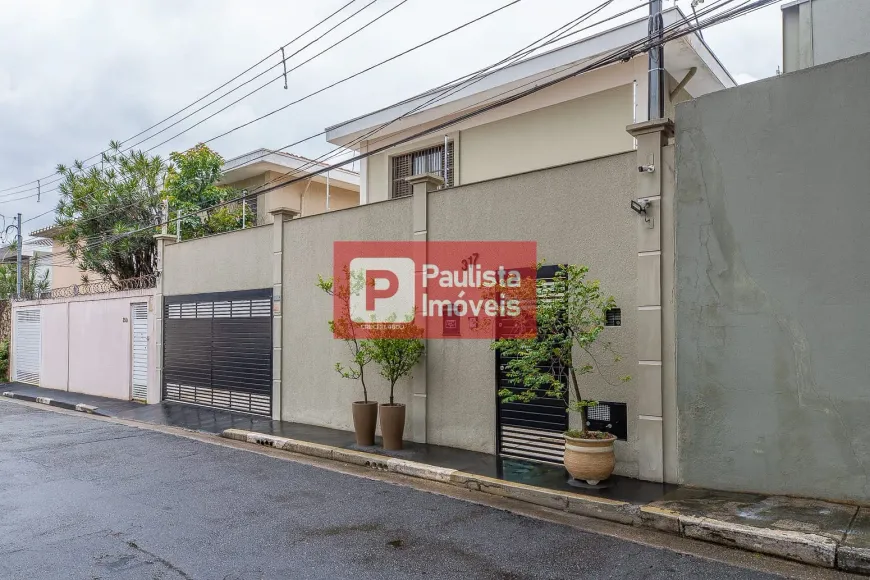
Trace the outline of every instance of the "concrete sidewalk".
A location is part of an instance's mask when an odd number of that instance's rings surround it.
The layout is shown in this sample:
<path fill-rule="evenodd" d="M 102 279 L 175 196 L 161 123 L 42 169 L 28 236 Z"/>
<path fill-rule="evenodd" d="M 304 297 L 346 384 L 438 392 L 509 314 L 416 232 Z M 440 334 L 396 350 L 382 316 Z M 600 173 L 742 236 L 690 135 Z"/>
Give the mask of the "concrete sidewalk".
<path fill-rule="evenodd" d="M 563 467 L 409 442 L 406 450 L 388 453 L 379 448 L 357 448 L 350 432 L 278 421 L 212 409 L 169 403 L 150 405 L 92 397 L 18 384 L 0 385 L 2 395 L 84 412 L 155 424 L 175 426 L 292 452 L 443 483 L 563 511 L 635 526 L 647 527 L 693 539 L 698 539 L 843 571 L 870 574 L 870 508 L 815 500 L 694 489 L 615 477 L 611 488 L 578 492 L 567 484 L 567 477 Z"/>

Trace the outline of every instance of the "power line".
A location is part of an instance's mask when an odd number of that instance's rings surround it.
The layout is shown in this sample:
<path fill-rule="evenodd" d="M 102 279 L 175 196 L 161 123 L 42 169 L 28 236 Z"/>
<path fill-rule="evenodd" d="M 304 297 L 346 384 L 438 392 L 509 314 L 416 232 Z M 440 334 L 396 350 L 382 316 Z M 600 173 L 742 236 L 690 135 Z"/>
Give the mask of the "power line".
<path fill-rule="evenodd" d="M 473 117 L 510 103 L 585 73 L 632 57 L 648 50 L 652 47 L 660 45 L 695 32 L 701 29 L 741 15 L 773 3 L 778 0 L 756 0 L 753 4 L 745 9 L 741 6 L 724 14 L 715 16 L 672 34 L 673 30 L 687 23 L 687 18 L 664 29 L 667 35 L 663 34 L 661 40 L 654 42 L 649 42 L 645 39 L 625 45 L 579 70 L 567 74 L 458 117 L 401 139 L 396 142 L 353 157 L 339 164 L 328 166 L 315 172 L 315 175 L 336 169 L 353 162 L 381 153 L 394 147 L 417 139 L 428 134 L 435 133 Z M 239 197 L 215 204 L 206 208 L 202 208 L 195 213 L 229 205 L 250 197 L 249 193 Z M 261 190 L 257 195 L 310 178 L 306 176 L 292 179 L 275 186 Z M 122 235 L 133 235 L 171 222 L 172 220 L 129 232 Z M 721 0 L 719 4 L 707 10 L 712 10 L 735 0 Z"/>
<path fill-rule="evenodd" d="M 406 3 L 409 0 L 402 0 L 399 3 L 323 50 L 283 73 L 256 88 L 167 139 L 145 150 L 146 154 L 182 135 L 263 89 L 272 83 L 292 72 L 346 41 Z M 154 133 L 148 137 L 126 148 L 123 152 L 127 152 L 175 126 L 195 114 L 220 100 L 281 64 L 279 63 L 270 68 L 221 96 L 213 100 L 171 124 Z M 334 29 L 372 5 L 379 0 L 371 0 L 370 2 L 352 14 L 282 61 L 283 62 L 294 56 L 312 44 L 321 39 Z M 48 184 L 52 184 L 62 180 L 60 177 Z M 81 169 L 87 169 L 96 165 L 95 163 Z M 58 187 L 46 192 L 57 191 Z"/>
<path fill-rule="evenodd" d="M 329 171 L 382 152 L 401 144 L 418 138 L 427 134 L 438 132 L 447 127 L 515 101 L 568 79 L 619 61 L 628 59 L 655 46 L 671 41 L 709 26 L 729 20 L 771 4 L 777 0 L 757 0 L 753 4 L 744 8 L 746 2 L 738 8 L 713 16 L 696 25 L 672 32 L 689 21 L 685 19 L 666 28 L 659 42 L 648 43 L 646 38 L 619 48 L 580 69 L 498 101 L 492 104 L 426 130 L 421 131 L 396 142 L 348 159 L 339 164 L 324 167 L 314 173 L 315 175 Z M 170 220 L 130 231 L 121 233 L 99 243 L 107 243 L 131 236 L 174 221 Z M 247 193 L 239 197 L 224 201 L 183 216 L 182 218 L 204 211 L 236 203 L 252 196 Z M 308 176 L 290 180 L 274 187 L 263 189 L 257 195 L 312 177 Z M 733 2 L 735 0 L 721 0 L 716 6 L 711 6 L 703 15 L 723 5 Z M 549 77 L 559 73 L 552 73 Z"/>
<path fill-rule="evenodd" d="M 575 27 L 614 1 L 615 0 L 606 0 L 604 3 L 582 15 L 576 19 L 567 23 L 559 27 L 555 30 L 545 35 L 539 39 L 517 51 L 510 56 L 487 67 L 469 75 L 465 75 L 458 78 L 461 80 L 466 78 L 465 82 L 472 81 L 476 82 L 481 79 L 479 73 L 486 71 L 507 62 L 513 58 L 518 56 L 521 57 L 531 52 L 532 52 L 559 40 L 568 32 Z M 473 20 L 463 25 L 452 30 L 451 33 L 465 26 L 481 19 L 513 4 L 517 2 L 512 2 L 483 16 Z M 454 91 L 464 87 L 462 85 L 455 85 L 456 81 L 452 81 L 439 87 Z M 527 49 L 545 40 L 549 37 L 559 32 L 563 33 L 552 40 L 546 42 L 540 46 L 535 48 L 531 51 L 528 51 Z M 98 235 L 93 237 L 97 240 L 93 241 L 93 245 L 98 245 L 111 242 L 118 237 L 107 240 L 97 239 L 103 237 Z M 613 16 L 608 19 L 601 21 L 589 26 L 588 28 L 599 25 L 611 19 L 634 10 L 640 7 L 636 7 L 631 10 Z M 138 230 L 141 231 L 145 231 L 158 226 L 146 226 L 145 228 Z M 249 194 L 241 197 L 240 199 L 244 199 L 252 196 Z M 227 203 L 236 203 L 238 199 L 231 200 Z M 437 36 L 434 40 L 442 37 L 448 33 Z M 414 111 L 410 111 L 404 115 L 410 114 Z M 290 148 L 292 144 L 285 147 L 286 148 Z M 314 136 L 305 139 L 307 140 L 313 138 Z M 475 80 L 475 76 L 480 77 Z M 387 123 L 382 126 L 383 127 L 390 123 Z M 324 133 L 322 132 L 317 135 L 321 135 Z M 424 103 L 423 106 L 424 106 L 429 103 Z M 214 207 L 219 207 L 219 205 L 215 205 Z M 375 131 L 380 130 L 378 127 Z M 425 44 L 432 41 L 427 41 Z M 132 235 L 133 231 L 129 233 Z M 125 234 L 121 234 L 122 237 Z"/>
<path fill-rule="evenodd" d="M 431 104 L 438 102 L 460 90 L 472 85 L 495 72 L 495 68 L 507 63 L 520 59 L 544 47 L 568 37 L 643 7 L 643 5 L 624 11 L 571 33 L 571 29 L 589 18 L 613 2 L 615 0 L 608 0 L 575 19 L 547 34 L 503 59 L 491 65 L 430 90 L 422 96 L 431 94 L 443 89 L 448 90 L 419 105 L 400 116 L 373 129 L 351 142 L 350 147 L 363 141 L 369 136 Z M 304 172 L 322 160 L 334 158 L 344 149 L 349 148 L 345 145 L 334 149 L 322 155 L 303 166 L 281 175 L 258 187 L 257 189 L 283 179 L 288 176 Z M 324 134 L 325 131 L 281 148 L 285 149 Z M 549 37 L 558 33 L 556 37 L 535 48 L 530 48 Z"/>
<path fill-rule="evenodd" d="M 521 1 L 522 0 L 512 0 L 512 1 L 454 28 L 382 61 L 315 91 L 258 118 L 247 122 L 229 131 L 205 141 L 207 143 L 260 120 L 292 105 L 300 102 L 372 70 L 454 33 L 497 13 Z M 54 211 L 50 210 L 26 221 L 25 223 Z M 275 150 L 262 154 L 259 158 L 280 150 Z M 106 214 L 118 211 L 124 208 L 115 208 Z M 95 216 L 87 219 L 94 219 L 100 216 Z"/>
<path fill-rule="evenodd" d="M 167 117 L 134 135 L 120 142 L 122 144 L 136 138 L 169 120 L 217 92 L 240 78 L 266 61 L 273 56 L 283 48 L 286 48 L 326 22 L 352 4 L 358 0 L 351 0 L 338 9 L 314 25 L 256 63 L 208 93 Z M 36 183 L 39 180 L 34 180 L 16 186 L 0 189 L 1 193 Z M 84 160 L 86 162 L 101 156 L 109 150 L 105 150 Z M 267 72 L 282 64 L 283 60 L 277 64 L 263 72 Z M 49 179 L 57 174 L 51 174 L 38 179 Z M 29 190 L 22 190 L 14 193 L 22 193 Z"/>

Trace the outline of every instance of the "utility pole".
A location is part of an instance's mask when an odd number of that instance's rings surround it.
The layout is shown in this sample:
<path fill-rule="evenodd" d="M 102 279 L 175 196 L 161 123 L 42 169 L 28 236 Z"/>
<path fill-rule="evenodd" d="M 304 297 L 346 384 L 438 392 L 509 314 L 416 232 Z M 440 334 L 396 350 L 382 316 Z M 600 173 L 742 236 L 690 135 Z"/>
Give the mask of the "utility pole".
<path fill-rule="evenodd" d="M 648 30 L 649 34 L 649 41 L 652 45 L 648 53 L 648 114 L 650 120 L 664 118 L 665 114 L 664 89 L 665 84 L 664 67 L 664 48 L 662 44 L 663 36 L 662 0 L 651 0 L 650 5 L 650 14 Z"/>
<path fill-rule="evenodd" d="M 17 259 L 17 274 L 16 295 L 20 300 L 22 293 L 22 236 L 21 232 L 22 224 L 21 213 L 17 213 L 16 233 Z"/>

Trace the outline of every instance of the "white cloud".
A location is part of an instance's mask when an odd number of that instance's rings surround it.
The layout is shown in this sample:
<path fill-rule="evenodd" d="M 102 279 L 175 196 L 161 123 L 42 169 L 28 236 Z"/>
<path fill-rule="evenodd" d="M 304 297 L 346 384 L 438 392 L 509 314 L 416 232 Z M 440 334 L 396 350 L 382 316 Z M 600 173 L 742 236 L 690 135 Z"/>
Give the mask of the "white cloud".
<path fill-rule="evenodd" d="M 37 0 L 26 2 L 0 1 L 0 116 L 0 190 L 51 173 L 56 163 L 87 157 L 102 150 L 110 139 L 125 139 L 178 110 L 276 49 L 348 0 L 323 0 L 311 3 L 262 0 L 255 3 L 227 0 L 116 2 Z M 213 143 L 226 158 L 260 147 L 280 147 L 338 122 L 405 98 L 502 58 L 597 4 L 570 0 L 526 0 L 485 21 Z M 412 0 L 334 50 L 291 73 L 286 92 L 281 80 L 157 150 L 162 154 L 184 149 L 376 62 L 503 4 L 505 0 L 442 1 Z M 704 32 L 708 43 L 739 82 L 773 75 L 780 60 L 780 9 L 774 5 Z M 52 191 L 37 205 L 34 199 L 0 204 L 0 213 L 34 215 L 48 210 L 58 198 Z M 334 41 L 400 0 L 381 0 L 330 35 Z M 602 16 L 637 5 L 641 8 L 630 17 L 644 17 L 646 8 L 637 0 L 618 0 Z M 302 155 L 319 155 L 330 147 L 321 139 L 292 149 Z M 153 145 L 203 117 L 203 112 L 142 146 Z M 296 63 L 326 46 L 322 43 L 293 58 Z M 248 86 L 253 88 L 279 74 L 275 70 Z M 50 224 L 50 216 L 27 224 L 35 227 Z M 367 3 L 358 0 L 346 14 Z M 689 14 L 688 0 L 677 3 Z M 278 62 L 275 55 L 261 69 Z"/>

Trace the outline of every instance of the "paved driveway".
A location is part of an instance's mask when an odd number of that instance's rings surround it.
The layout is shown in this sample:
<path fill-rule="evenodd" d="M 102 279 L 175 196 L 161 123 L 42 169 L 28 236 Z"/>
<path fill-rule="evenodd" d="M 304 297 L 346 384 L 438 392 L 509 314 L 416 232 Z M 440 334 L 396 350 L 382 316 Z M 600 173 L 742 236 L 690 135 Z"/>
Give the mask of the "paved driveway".
<path fill-rule="evenodd" d="M 0 578 L 148 578 L 245 579 L 302 578 L 494 578 L 760 578 L 765 576 L 746 570 L 528 518 L 434 494 L 166 434 L 32 408 L 0 400 Z"/>

